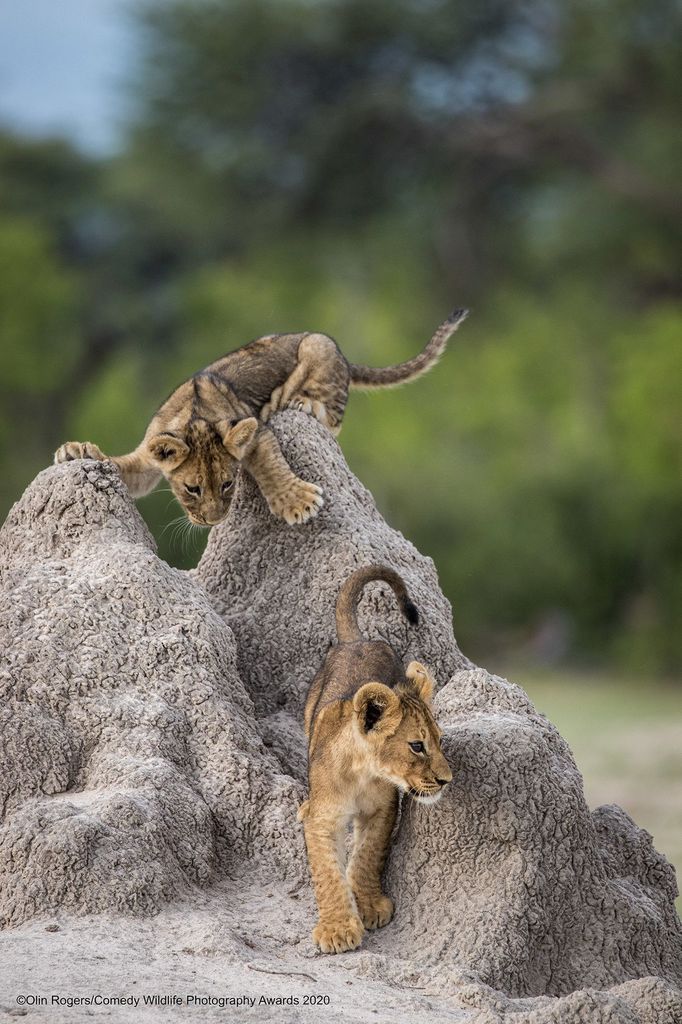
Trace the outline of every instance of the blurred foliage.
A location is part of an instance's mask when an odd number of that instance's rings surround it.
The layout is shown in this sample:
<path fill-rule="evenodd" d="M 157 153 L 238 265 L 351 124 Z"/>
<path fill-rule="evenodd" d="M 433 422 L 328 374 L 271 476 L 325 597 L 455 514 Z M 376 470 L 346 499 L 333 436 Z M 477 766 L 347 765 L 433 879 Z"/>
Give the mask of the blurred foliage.
<path fill-rule="evenodd" d="M 236 345 L 270 331 L 319 329 L 335 335 L 349 358 L 380 366 L 416 353 L 451 306 L 470 305 L 474 311 L 435 372 L 396 393 L 352 396 L 340 441 L 352 467 L 371 489 L 385 515 L 436 561 L 461 644 L 470 654 L 608 663 L 637 671 L 675 674 L 682 665 L 681 321 L 679 276 L 680 34 L 673 31 L 679 12 L 670 0 L 619 0 L 611 5 L 551 0 L 375 0 L 148 0 L 135 6 L 144 55 L 130 89 L 135 105 L 124 149 L 113 159 L 95 162 L 59 141 L 32 142 L 0 135 L 0 447 L 3 511 L 66 437 L 93 440 L 114 454 L 136 445 L 155 407 L 182 378 Z M 179 512 L 163 489 L 140 503 L 166 559 L 183 566 L 197 560 L 201 536 L 179 548 L 169 525 Z"/>
<path fill-rule="evenodd" d="M 31 397 L 48 392 L 62 383 L 69 368 L 74 362 L 79 343 L 77 319 L 77 282 L 73 274 L 62 267 L 52 251 L 46 232 L 35 224 L 7 218 L 0 221 L 0 329 L 4 343 L 0 355 L 0 377 L 9 394 L 19 389 Z"/>

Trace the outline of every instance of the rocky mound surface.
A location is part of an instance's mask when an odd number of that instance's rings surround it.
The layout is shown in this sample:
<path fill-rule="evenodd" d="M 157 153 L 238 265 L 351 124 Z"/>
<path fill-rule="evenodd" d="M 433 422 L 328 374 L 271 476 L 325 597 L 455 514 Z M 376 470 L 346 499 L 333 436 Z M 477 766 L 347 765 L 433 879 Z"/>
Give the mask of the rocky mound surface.
<path fill-rule="evenodd" d="M 372 1003 L 385 992 L 395 1013 L 481 1024 L 681 1024 L 682 931 L 674 910 L 675 872 L 643 832 L 616 806 L 589 811 L 570 749 L 519 688 L 472 665 L 456 648 L 449 605 L 439 590 L 435 567 L 381 518 L 370 495 L 350 473 L 335 439 L 307 416 L 286 412 L 275 417 L 275 429 L 295 471 L 323 485 L 327 503 L 315 522 L 292 528 L 273 518 L 249 478 L 241 480 L 228 521 L 212 531 L 205 554 L 192 574 L 174 570 L 156 557 L 154 543 L 113 466 L 88 461 L 53 467 L 40 474 L 12 510 L 0 534 L 0 922 L 0 976 L 22 981 L 22 969 L 11 949 L 29 951 L 45 984 L 62 983 L 75 969 L 67 957 L 57 960 L 44 931 L 47 918 L 72 953 L 80 943 L 107 951 L 99 979 L 124 984 L 121 950 L 153 923 L 158 966 L 182 983 L 233 985 L 255 970 L 264 991 L 290 983 L 335 994 L 337 1020 L 382 1020 Z M 366 634 L 389 638 L 406 660 L 416 656 L 432 666 L 442 686 L 436 701 L 455 780 L 435 809 L 405 802 L 387 873 L 387 887 L 398 903 L 394 922 L 366 939 L 361 950 L 334 958 L 314 954 L 309 937 L 314 911 L 296 806 L 305 793 L 305 746 L 299 720 L 306 689 L 333 637 L 333 607 L 339 587 L 351 570 L 370 561 L 384 561 L 402 573 L 422 616 L 417 630 L 406 627 L 381 583 L 367 588 L 359 617 Z M 253 1019 L 292 1020 L 285 1006 Z M 321 1019 L 319 1010 L 301 1005 L 296 1020 Z M 117 1020 L 146 1020 L 136 1011 L 119 1008 Z M 12 1000 L 0 985 L 0 1008 Z"/>

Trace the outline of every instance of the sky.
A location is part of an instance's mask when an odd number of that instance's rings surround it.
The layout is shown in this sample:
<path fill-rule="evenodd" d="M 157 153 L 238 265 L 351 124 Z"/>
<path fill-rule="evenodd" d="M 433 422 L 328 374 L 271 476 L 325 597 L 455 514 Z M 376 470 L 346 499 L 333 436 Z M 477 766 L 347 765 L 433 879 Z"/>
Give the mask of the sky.
<path fill-rule="evenodd" d="M 135 55 L 134 35 L 129 26 L 127 12 L 132 0 L 0 0 L 0 125 L 31 136 L 65 134 L 81 148 L 93 154 L 106 155 L 116 150 L 119 138 L 118 124 L 126 105 L 124 82 Z"/>

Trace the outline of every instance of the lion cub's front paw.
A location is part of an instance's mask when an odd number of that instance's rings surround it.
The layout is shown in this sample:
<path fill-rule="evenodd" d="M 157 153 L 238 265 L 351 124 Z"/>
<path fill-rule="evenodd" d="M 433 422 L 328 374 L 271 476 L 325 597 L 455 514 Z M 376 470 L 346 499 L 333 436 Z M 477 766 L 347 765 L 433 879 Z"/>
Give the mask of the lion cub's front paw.
<path fill-rule="evenodd" d="M 269 507 L 274 514 L 282 518 L 290 525 L 304 523 L 318 513 L 324 502 L 322 489 L 318 485 L 295 478 L 285 493 L 269 500 Z"/>
<path fill-rule="evenodd" d="M 355 915 L 349 915 L 334 922 L 319 922 L 312 933 L 313 940 L 323 953 L 338 953 L 348 951 L 357 948 L 361 943 L 364 933 L 364 928 L 360 918 Z"/>
<path fill-rule="evenodd" d="M 91 442 L 67 442 L 55 451 L 54 459 L 54 463 L 58 464 L 74 460 L 87 459 L 91 459 L 99 461 L 104 461 L 108 458 L 100 449 L 99 447 Z"/>
<path fill-rule="evenodd" d="M 394 908 L 393 900 L 386 896 L 382 896 L 377 899 L 372 901 L 365 901 L 357 900 L 358 910 L 364 927 L 369 930 L 379 928 L 388 924 L 393 916 Z"/>

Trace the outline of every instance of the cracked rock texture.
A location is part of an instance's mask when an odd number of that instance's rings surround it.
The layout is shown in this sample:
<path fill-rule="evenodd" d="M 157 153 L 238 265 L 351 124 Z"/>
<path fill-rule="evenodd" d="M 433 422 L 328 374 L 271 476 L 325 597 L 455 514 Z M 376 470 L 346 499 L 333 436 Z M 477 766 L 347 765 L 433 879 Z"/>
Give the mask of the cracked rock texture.
<path fill-rule="evenodd" d="M 317 517 L 303 526 L 290 527 L 270 514 L 262 495 L 250 477 L 243 478 L 234 500 L 230 517 L 211 532 L 206 550 L 194 576 L 205 586 L 212 603 L 231 627 L 237 641 L 239 669 L 260 717 L 283 709 L 300 719 L 311 679 L 335 637 L 334 608 L 340 584 L 357 568 L 372 562 L 386 562 L 401 573 L 422 616 L 418 629 L 408 626 L 399 612 L 390 588 L 379 583 L 368 585 L 359 606 L 359 625 L 366 635 L 387 639 L 407 662 L 418 656 L 443 680 L 469 663 L 459 650 L 454 639 L 451 607 L 440 591 L 435 565 L 381 518 L 369 491 L 351 474 L 336 440 L 313 421 L 301 423 L 301 414 L 286 412 L 276 417 L 276 431 L 296 474 L 323 486 L 326 505 Z"/>
<path fill-rule="evenodd" d="M 276 872 L 300 877 L 306 861 L 295 818 L 301 787 L 286 776 L 264 746 L 254 720 L 253 706 L 238 676 L 234 638 L 199 586 L 155 557 L 153 541 L 113 466 L 87 461 L 44 470 L 11 512 L 0 537 L 0 804 L 4 814 L 0 840 L 0 923 L 14 925 L 36 914 L 65 906 L 80 911 L 114 909 L 149 913 L 192 885 L 205 885 L 218 873 L 254 854 L 256 847 Z"/>
<path fill-rule="evenodd" d="M 129 981 L 128 947 L 151 941 L 144 922 L 154 920 L 152 959 L 163 973 L 155 988 L 220 983 L 221 991 L 257 977 L 261 992 L 282 993 L 295 977 L 301 991 L 330 993 L 337 1020 L 384 1020 L 375 1004 L 380 992 L 391 1017 L 488 1024 L 681 1024 L 682 932 L 674 910 L 675 871 L 619 807 L 587 808 L 578 771 L 566 743 L 519 688 L 472 665 L 458 650 L 433 563 L 383 521 L 366 489 L 350 474 L 336 441 L 312 419 L 292 412 L 276 416 L 273 424 L 295 472 L 324 486 L 326 503 L 317 520 L 297 528 L 273 519 L 249 477 L 240 481 L 228 521 L 213 530 L 198 569 L 183 574 L 156 558 L 154 543 L 112 464 L 85 461 L 51 468 L 40 474 L 12 510 L 0 534 L 0 809 L 0 977 L 24 981 L 19 956 L 33 960 L 32 984 L 75 985 L 74 950 L 102 949 L 107 963 L 96 967 L 99 989 Z M 385 881 L 398 909 L 391 925 L 367 937 L 360 950 L 337 957 L 316 955 L 308 938 L 315 914 L 296 809 L 305 792 L 305 745 L 299 719 L 307 687 L 334 636 L 333 611 L 338 588 L 353 568 L 382 560 L 401 572 L 422 615 L 418 629 L 407 628 L 382 584 L 369 586 L 359 611 L 365 634 L 389 638 L 406 661 L 415 656 L 431 665 L 442 686 L 435 701 L 455 779 L 436 808 L 404 803 Z M 252 1019 L 328 1020 L 329 1010 L 270 1008 Z M 53 956 L 57 938 L 44 935 L 47 917 L 63 933 L 61 958 Z M 117 1020 L 149 1019 L 120 1007 Z M 0 981 L 0 1011 L 13 1000 Z M 72 1008 L 52 1020 L 77 1020 Z M 14 956 L 4 937 L 15 935 Z"/>

